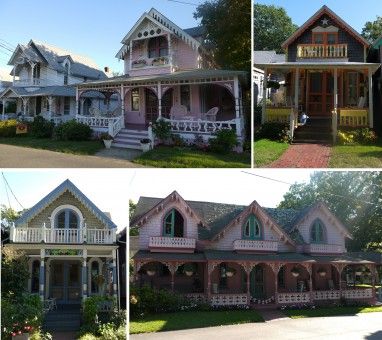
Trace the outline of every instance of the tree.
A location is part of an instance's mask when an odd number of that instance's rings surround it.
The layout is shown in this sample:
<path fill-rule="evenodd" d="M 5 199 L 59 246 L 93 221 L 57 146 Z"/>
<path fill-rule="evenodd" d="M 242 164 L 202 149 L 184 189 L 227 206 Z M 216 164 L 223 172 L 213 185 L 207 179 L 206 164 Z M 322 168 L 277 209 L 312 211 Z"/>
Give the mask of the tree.
<path fill-rule="evenodd" d="M 328 207 L 350 230 L 353 236 L 353 240 L 349 241 L 348 248 L 353 251 L 366 250 L 382 250 L 382 207 L 381 203 L 382 199 L 382 172 L 360 172 L 317 172 L 312 175 L 309 183 L 292 185 L 289 191 L 284 196 L 283 201 L 279 204 L 279 208 L 290 208 L 299 209 L 313 204 L 319 201 L 323 201 Z"/>
<path fill-rule="evenodd" d="M 4 204 L 0 205 L 0 216 L 1 218 L 0 223 L 2 234 L 2 238 L 4 237 L 8 237 L 9 231 L 11 224 L 12 223 L 16 221 L 19 216 L 20 216 L 21 212 L 18 212 L 12 208 L 7 208 Z"/>
<path fill-rule="evenodd" d="M 224 69 L 242 70 L 250 72 L 251 68 L 251 1 L 247 0 L 210 0 L 198 6 L 194 15 L 195 19 L 201 19 L 201 24 L 206 30 L 205 36 L 206 42 L 213 54 L 215 60 L 218 65 Z"/>
<path fill-rule="evenodd" d="M 382 34 L 382 17 L 378 15 L 376 20 L 372 22 L 368 21 L 365 25 L 362 31 L 361 35 L 367 40 L 371 43 L 374 43 L 376 39 L 378 39 Z"/>
<path fill-rule="evenodd" d="M 297 30 L 298 26 L 292 23 L 291 19 L 287 14 L 284 8 L 271 5 L 254 4 L 254 50 L 274 50 L 279 53 L 283 53 L 283 50 L 280 45 L 292 34 Z"/>
<path fill-rule="evenodd" d="M 130 221 L 135 212 L 137 205 L 138 204 L 134 203 L 130 198 L 129 203 L 129 219 Z M 136 227 L 134 227 L 130 226 L 129 235 L 130 236 L 135 236 L 139 235 L 139 229 Z"/>

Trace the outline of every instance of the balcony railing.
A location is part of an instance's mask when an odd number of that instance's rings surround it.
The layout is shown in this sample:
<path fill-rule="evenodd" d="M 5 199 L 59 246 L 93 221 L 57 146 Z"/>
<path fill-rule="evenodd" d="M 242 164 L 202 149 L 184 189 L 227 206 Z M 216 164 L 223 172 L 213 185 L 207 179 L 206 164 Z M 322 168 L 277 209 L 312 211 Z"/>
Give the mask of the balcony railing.
<path fill-rule="evenodd" d="M 348 54 L 347 48 L 347 44 L 333 44 L 329 45 L 323 44 L 302 44 L 297 46 L 297 58 L 347 58 Z"/>
<path fill-rule="evenodd" d="M 331 254 L 340 254 L 345 252 L 345 248 L 341 245 L 331 244 L 309 244 L 304 246 L 304 252 L 308 253 Z"/>
<path fill-rule="evenodd" d="M 308 292 L 295 292 L 293 293 L 278 293 L 277 296 L 277 301 L 279 304 L 283 304 L 294 303 L 294 304 L 299 303 L 306 303 L 310 302 L 310 293 Z"/>
<path fill-rule="evenodd" d="M 71 244 L 77 244 L 85 242 L 89 244 L 112 244 L 116 242 L 116 229 L 91 229 L 86 227 L 78 229 L 63 229 L 53 228 L 53 229 L 42 227 L 44 228 L 19 228 L 11 227 L 11 235 L 10 239 L 14 242 L 19 243 L 38 243 L 43 242 L 48 243 Z"/>
<path fill-rule="evenodd" d="M 13 85 L 16 86 L 45 86 L 47 83 L 45 79 L 37 78 L 33 78 L 31 79 L 24 79 L 14 80 Z"/>
<path fill-rule="evenodd" d="M 196 244 L 196 240 L 191 238 L 177 237 L 150 237 L 149 243 L 149 247 L 151 251 L 162 251 L 175 250 L 181 252 L 193 252 L 195 248 Z"/>
<path fill-rule="evenodd" d="M 213 294 L 211 297 L 211 305 L 214 306 L 218 306 L 237 305 L 247 305 L 248 303 L 247 295 L 245 294 Z"/>
<path fill-rule="evenodd" d="M 277 252 L 278 250 L 278 242 L 276 241 L 262 240 L 245 240 L 239 239 L 241 240 L 235 240 L 233 243 L 233 249 L 237 251 L 266 251 Z"/>
<path fill-rule="evenodd" d="M 340 299 L 340 291 L 338 290 L 326 290 L 324 291 L 313 291 L 313 300 L 335 300 Z"/>

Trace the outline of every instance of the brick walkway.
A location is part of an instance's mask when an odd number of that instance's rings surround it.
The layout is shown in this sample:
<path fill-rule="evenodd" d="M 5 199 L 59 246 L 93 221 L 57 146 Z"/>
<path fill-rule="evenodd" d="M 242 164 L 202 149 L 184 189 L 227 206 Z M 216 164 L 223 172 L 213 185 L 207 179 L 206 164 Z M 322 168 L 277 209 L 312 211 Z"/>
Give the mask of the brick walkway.
<path fill-rule="evenodd" d="M 331 150 L 331 146 L 318 144 L 292 144 L 286 151 L 279 159 L 271 163 L 268 167 L 273 168 L 327 168 L 329 162 Z"/>

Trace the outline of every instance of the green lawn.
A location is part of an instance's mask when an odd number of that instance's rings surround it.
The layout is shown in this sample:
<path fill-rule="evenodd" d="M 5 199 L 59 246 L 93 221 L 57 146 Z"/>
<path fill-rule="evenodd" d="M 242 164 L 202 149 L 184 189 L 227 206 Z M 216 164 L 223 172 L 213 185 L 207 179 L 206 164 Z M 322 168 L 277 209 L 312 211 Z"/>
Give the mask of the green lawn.
<path fill-rule="evenodd" d="M 301 318 L 314 317 L 336 316 L 343 315 L 354 315 L 360 313 L 378 312 L 382 312 L 382 306 L 375 306 L 371 307 L 335 307 L 321 308 L 302 310 L 296 310 L 292 309 L 283 311 L 286 315 L 293 319 Z"/>
<path fill-rule="evenodd" d="M 373 145 L 367 146 L 362 145 L 348 146 L 341 146 L 337 145 L 332 148 L 331 156 L 329 163 L 329 167 L 334 168 L 382 168 L 382 144 L 377 145 Z"/>
<path fill-rule="evenodd" d="M 196 150 L 188 147 L 177 147 L 159 146 L 152 150 L 144 153 L 132 162 L 151 167 L 172 168 L 199 168 L 203 167 L 214 168 L 246 168 L 250 167 L 250 154 L 246 153 L 238 154 L 234 152 L 227 154 L 218 154 Z"/>
<path fill-rule="evenodd" d="M 47 138 L 35 138 L 27 136 L 19 136 L 15 137 L 0 137 L 0 144 L 6 144 L 33 148 L 50 150 L 65 153 L 71 154 L 86 155 L 91 155 L 95 154 L 99 150 L 104 148 L 103 144 L 99 141 L 65 141 L 58 141 Z"/>
<path fill-rule="evenodd" d="M 130 321 L 130 334 L 165 331 L 205 327 L 226 325 L 247 323 L 254 322 L 262 322 L 263 318 L 254 310 L 232 310 L 230 311 L 195 311 L 189 312 L 167 313 L 159 314 L 148 316 L 142 319 Z"/>
<path fill-rule="evenodd" d="M 263 167 L 268 165 L 279 158 L 286 151 L 289 146 L 289 143 L 284 143 L 273 141 L 266 139 L 261 139 L 254 142 L 254 151 L 255 167 Z"/>

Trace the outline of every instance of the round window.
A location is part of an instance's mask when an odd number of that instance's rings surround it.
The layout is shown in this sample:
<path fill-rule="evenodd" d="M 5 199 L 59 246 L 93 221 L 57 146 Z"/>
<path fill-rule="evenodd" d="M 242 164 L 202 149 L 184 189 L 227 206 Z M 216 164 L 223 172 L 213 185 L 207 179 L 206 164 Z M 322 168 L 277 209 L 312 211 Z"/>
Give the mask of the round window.
<path fill-rule="evenodd" d="M 150 35 L 154 35 L 155 31 L 154 30 L 150 30 Z"/>
<path fill-rule="evenodd" d="M 146 31 L 142 34 L 145 36 L 148 36 L 148 31 Z"/>

